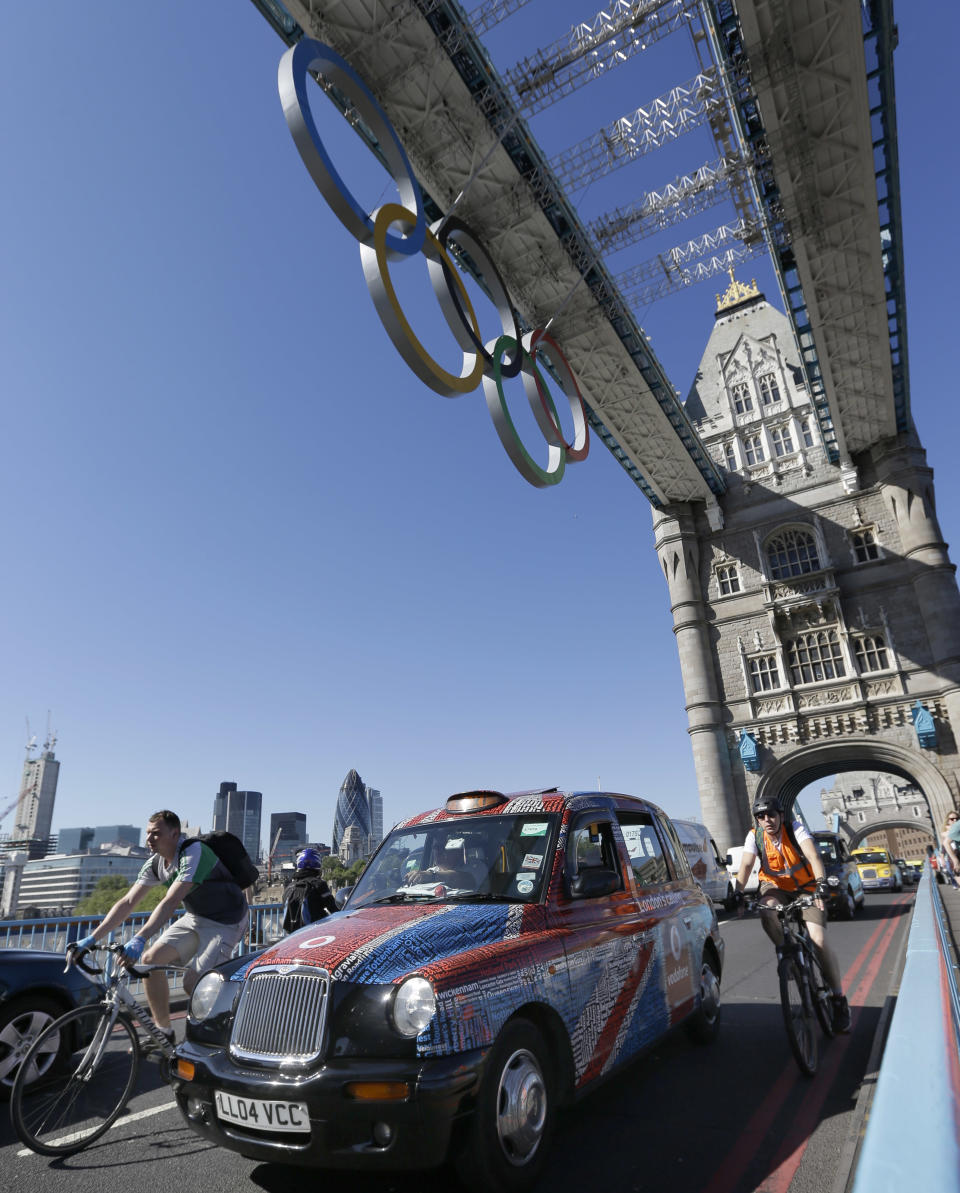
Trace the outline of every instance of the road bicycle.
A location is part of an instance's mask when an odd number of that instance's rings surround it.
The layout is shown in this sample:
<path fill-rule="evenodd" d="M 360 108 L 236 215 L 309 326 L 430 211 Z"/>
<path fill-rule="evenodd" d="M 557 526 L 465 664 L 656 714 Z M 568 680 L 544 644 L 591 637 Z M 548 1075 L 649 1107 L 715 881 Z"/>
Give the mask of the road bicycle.
<path fill-rule="evenodd" d="M 818 952 L 809 935 L 802 913 L 804 909 L 816 905 L 814 896 L 806 895 L 798 898 L 786 906 L 777 908 L 777 915 L 783 928 L 784 942 L 778 953 L 778 970 L 781 1002 L 785 1027 L 793 1055 L 802 1072 L 811 1077 L 816 1073 L 819 1059 L 819 1048 L 815 1019 L 819 1024 L 825 1037 L 830 1038 L 834 1036 L 832 992 L 824 977 Z"/>
<path fill-rule="evenodd" d="M 182 970 L 178 965 L 130 966 L 121 961 L 122 946 L 115 944 L 67 954 L 66 969 L 75 964 L 101 991 L 98 1002 L 71 1010 L 47 1026 L 33 1042 L 20 1064 L 11 1093 L 10 1110 L 13 1126 L 22 1143 L 39 1154 L 63 1157 L 76 1153 L 102 1136 L 122 1113 L 134 1087 L 142 1053 L 158 1060 L 164 1081 L 168 1081 L 175 1048 L 128 989 L 132 977 L 146 977 L 153 969 Z M 101 967 L 89 964 L 89 954 L 107 954 Z M 136 1027 L 140 1027 L 146 1038 L 142 1042 Z"/>

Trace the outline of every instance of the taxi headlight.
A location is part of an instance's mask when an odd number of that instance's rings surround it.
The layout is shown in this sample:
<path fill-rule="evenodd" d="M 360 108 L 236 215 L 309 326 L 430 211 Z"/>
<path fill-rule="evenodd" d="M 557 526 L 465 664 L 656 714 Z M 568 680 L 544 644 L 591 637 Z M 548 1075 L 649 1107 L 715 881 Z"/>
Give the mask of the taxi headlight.
<path fill-rule="evenodd" d="M 190 1017 L 196 1021 L 203 1021 L 210 1015 L 217 1001 L 223 982 L 223 978 L 219 973 L 211 972 L 203 976 L 199 981 L 192 994 L 190 1004 Z"/>
<path fill-rule="evenodd" d="M 417 1036 L 428 1025 L 435 1014 L 436 1002 L 431 984 L 423 977 L 416 976 L 407 979 L 398 987 L 394 999 L 392 1013 L 395 1028 L 401 1035 L 409 1037 Z"/>

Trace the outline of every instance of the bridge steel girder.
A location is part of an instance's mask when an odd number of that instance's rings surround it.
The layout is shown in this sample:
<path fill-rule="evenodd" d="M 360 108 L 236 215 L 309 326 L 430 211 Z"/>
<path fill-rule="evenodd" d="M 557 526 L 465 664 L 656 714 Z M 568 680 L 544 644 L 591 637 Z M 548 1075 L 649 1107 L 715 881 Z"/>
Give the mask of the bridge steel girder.
<path fill-rule="evenodd" d="M 831 418 L 838 456 L 844 459 L 910 427 L 906 366 L 906 330 L 902 283 L 902 259 L 890 50 L 892 27 L 887 0 L 873 0 L 865 7 L 842 0 L 737 0 L 735 12 L 742 42 L 727 65 L 736 74 L 749 76 L 749 87 L 758 104 L 763 129 L 746 133 L 765 142 L 779 193 L 774 207 L 781 222 L 774 253 L 814 393 L 821 384 L 829 427 Z M 712 0 L 719 25 L 733 14 L 731 0 Z M 876 38 L 876 64 L 867 60 L 865 42 Z M 730 38 L 719 38 L 730 53 Z"/>
<path fill-rule="evenodd" d="M 462 22 L 459 9 L 443 0 L 287 0 L 281 8 L 274 0 L 253 0 L 281 37 L 290 44 L 305 35 L 330 45 L 361 75 L 387 114 L 407 152 L 435 219 L 447 212 L 465 186 L 456 214 L 474 227 L 500 271 L 522 318 L 531 329 L 553 320 L 550 331 L 564 350 L 581 384 L 593 430 L 656 508 L 674 501 L 709 500 L 725 491 L 722 476 L 703 446 L 659 361 L 527 128 L 473 31 Z"/>

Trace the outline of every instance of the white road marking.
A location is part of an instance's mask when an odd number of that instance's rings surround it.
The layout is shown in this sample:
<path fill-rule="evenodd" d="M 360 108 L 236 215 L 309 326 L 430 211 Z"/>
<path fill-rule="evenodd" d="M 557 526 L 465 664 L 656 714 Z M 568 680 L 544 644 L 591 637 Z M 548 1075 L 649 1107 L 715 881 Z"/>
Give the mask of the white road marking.
<path fill-rule="evenodd" d="M 131 1114 L 122 1116 L 111 1126 L 110 1130 L 176 1107 L 177 1103 L 172 1101 Z M 51 1141 L 50 1146 L 62 1146 L 82 1137 L 86 1132 L 76 1132 Z M 16 1153 L 19 1158 L 35 1154 L 30 1148 L 24 1148 Z"/>

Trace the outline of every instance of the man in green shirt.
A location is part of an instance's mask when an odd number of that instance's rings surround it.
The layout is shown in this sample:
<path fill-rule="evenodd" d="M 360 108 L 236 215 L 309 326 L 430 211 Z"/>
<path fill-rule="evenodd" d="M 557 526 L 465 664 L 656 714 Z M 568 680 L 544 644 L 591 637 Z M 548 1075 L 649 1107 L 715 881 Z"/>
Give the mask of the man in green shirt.
<path fill-rule="evenodd" d="M 92 933 L 75 944 L 78 951 L 92 947 L 118 926 L 135 910 L 150 888 L 162 884 L 169 890 L 137 934 L 124 947 L 124 958 L 131 963 L 183 965 L 191 967 L 184 973 L 184 988 L 189 995 L 202 973 L 229 958 L 247 928 L 248 904 L 244 893 L 228 869 L 208 846 L 199 841 L 186 842 L 178 815 L 167 809 L 151 815 L 146 828 L 146 843 L 153 852 L 126 895 L 119 899 Z M 169 988 L 165 972 L 154 969 L 145 980 L 147 999 L 156 1025 L 173 1041 L 169 1012 Z M 186 911 L 145 951 L 145 943 L 170 919 L 182 904 Z"/>

